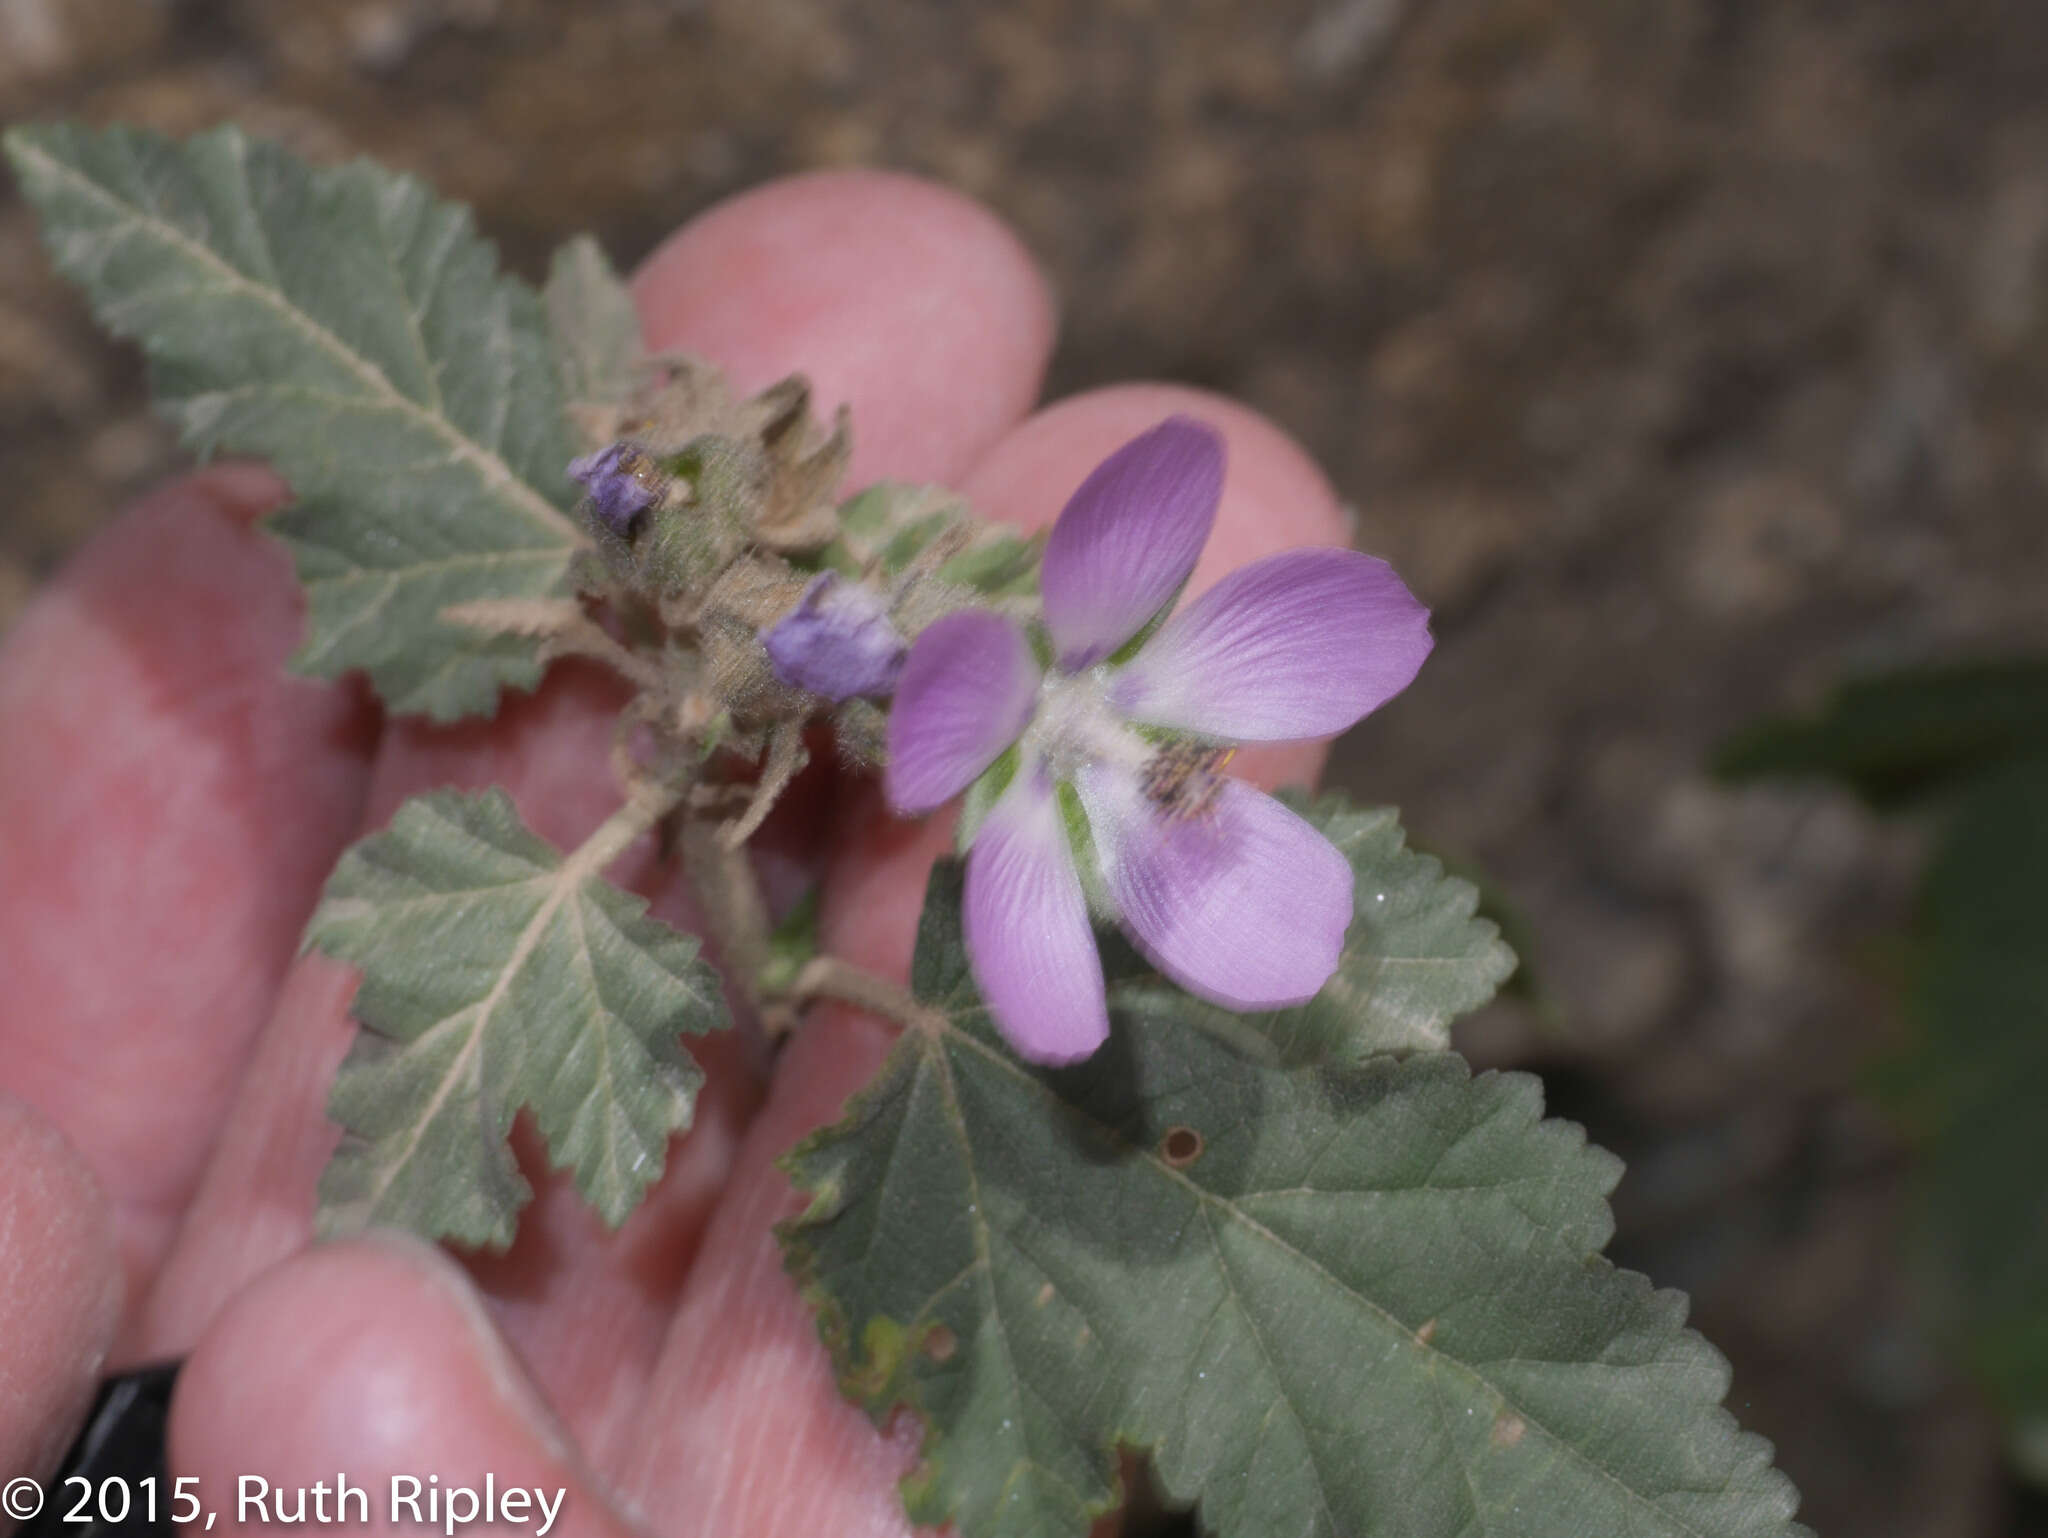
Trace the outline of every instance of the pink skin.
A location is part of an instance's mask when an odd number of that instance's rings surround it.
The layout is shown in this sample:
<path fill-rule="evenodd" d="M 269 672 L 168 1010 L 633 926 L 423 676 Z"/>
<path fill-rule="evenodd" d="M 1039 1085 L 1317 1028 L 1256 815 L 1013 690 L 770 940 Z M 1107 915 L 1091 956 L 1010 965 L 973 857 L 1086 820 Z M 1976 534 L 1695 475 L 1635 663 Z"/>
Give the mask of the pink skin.
<path fill-rule="evenodd" d="M 773 1160 L 872 1074 L 889 1042 L 884 1026 L 843 1012 L 819 1012 L 766 1078 L 734 1042 L 703 1050 L 711 1084 L 650 1205 L 612 1236 L 528 1161 L 540 1193 L 509 1256 L 458 1259 L 394 1238 L 308 1249 L 313 1183 L 335 1135 L 318 1111 L 347 1036 L 348 973 L 293 950 L 321 878 L 340 848 L 415 791 L 437 783 L 506 783 L 543 834 L 572 841 L 604 815 L 605 680 L 567 668 L 492 725 L 442 729 L 379 720 L 357 693 L 282 676 L 299 622 L 285 562 L 248 524 L 280 491 L 263 471 L 233 466 L 185 478 L 132 510 L 31 606 L 0 658 L 0 1089 L 0 1266 L 0 1469 L 48 1468 L 101 1365 L 191 1353 L 172 1426 L 173 1467 L 225 1498 L 243 1472 L 287 1485 L 397 1471 L 569 1489 L 558 1534 L 903 1533 L 894 1487 L 915 1453 L 840 1401 L 811 1324 L 783 1276 L 769 1226 L 793 1207 Z M 804 368 L 826 408 L 848 401 L 857 427 L 853 484 L 884 476 L 950 481 L 992 515 L 1041 528 L 1105 453 L 1176 410 L 1196 410 L 1229 438 L 1229 476 L 1217 527 L 1190 590 L 1274 549 L 1342 541 L 1332 492 L 1296 446 L 1243 408 L 1183 389 L 1131 385 L 1030 412 L 1053 336 L 1052 306 L 1025 252 L 984 210 L 907 178 L 859 173 L 801 177 L 732 201 L 694 221 L 652 257 L 635 284 L 650 342 L 705 352 L 751 387 Z M 822 786 L 808 816 L 782 818 L 781 847 L 826 874 L 825 935 L 841 955 L 901 975 L 926 870 L 949 836 L 942 823 L 884 825 L 871 786 Z M 1249 776 L 1269 784 L 1314 773 L 1321 750 L 1299 745 L 1246 753 Z M 638 850 L 615 869 L 681 923 L 689 907 Z M 821 818 L 833 797 L 855 797 L 838 823 L 859 833 L 828 841 Z"/>

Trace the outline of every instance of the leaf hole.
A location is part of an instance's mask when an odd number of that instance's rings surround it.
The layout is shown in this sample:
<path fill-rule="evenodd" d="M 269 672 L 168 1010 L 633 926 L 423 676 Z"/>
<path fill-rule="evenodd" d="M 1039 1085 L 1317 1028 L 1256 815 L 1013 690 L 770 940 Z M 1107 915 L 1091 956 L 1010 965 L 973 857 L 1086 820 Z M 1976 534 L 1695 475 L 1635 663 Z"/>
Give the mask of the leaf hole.
<path fill-rule="evenodd" d="M 954 1330 L 940 1323 L 925 1334 L 921 1347 L 929 1359 L 936 1363 L 944 1363 L 954 1356 L 958 1348 L 958 1339 Z"/>
<path fill-rule="evenodd" d="M 1159 1156 L 1173 1169 L 1186 1169 L 1201 1156 L 1205 1145 L 1201 1135 L 1195 1128 L 1178 1124 L 1166 1131 L 1159 1145 Z"/>
<path fill-rule="evenodd" d="M 1527 1421 L 1514 1411 L 1503 1411 L 1496 1419 L 1492 1426 L 1491 1439 L 1495 1446 L 1504 1449 L 1513 1447 L 1521 1441 L 1527 1429 Z"/>

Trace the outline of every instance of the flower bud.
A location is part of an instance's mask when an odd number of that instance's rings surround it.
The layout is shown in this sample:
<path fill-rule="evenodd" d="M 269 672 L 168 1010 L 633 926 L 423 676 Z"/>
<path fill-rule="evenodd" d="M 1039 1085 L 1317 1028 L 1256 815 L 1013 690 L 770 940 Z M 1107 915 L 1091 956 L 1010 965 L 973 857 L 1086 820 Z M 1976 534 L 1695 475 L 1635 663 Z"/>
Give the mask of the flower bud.
<path fill-rule="evenodd" d="M 882 697 L 893 691 L 907 652 L 907 644 L 890 620 L 886 603 L 870 590 L 828 571 L 813 578 L 793 610 L 760 634 L 778 679 L 835 702 L 861 697 Z"/>
<path fill-rule="evenodd" d="M 571 462 L 568 475 L 586 487 L 595 516 L 613 533 L 624 537 L 635 517 L 660 498 L 663 478 L 661 471 L 641 448 L 629 442 L 617 442 Z"/>

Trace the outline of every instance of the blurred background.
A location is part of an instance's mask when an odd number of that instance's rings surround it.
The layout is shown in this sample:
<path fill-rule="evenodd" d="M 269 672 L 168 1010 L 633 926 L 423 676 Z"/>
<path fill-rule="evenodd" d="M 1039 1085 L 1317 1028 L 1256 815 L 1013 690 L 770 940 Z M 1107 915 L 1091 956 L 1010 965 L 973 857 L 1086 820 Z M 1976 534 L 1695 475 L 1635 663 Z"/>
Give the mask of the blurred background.
<path fill-rule="evenodd" d="M 1137 375 L 1184 380 L 1244 397 L 1306 442 L 1356 510 L 1359 543 L 1393 561 L 1435 611 L 1439 648 L 1419 684 L 1340 747 L 1333 779 L 1359 800 L 1399 802 L 1418 841 L 1485 880 L 1530 964 L 1524 990 L 1463 1030 L 1475 1060 L 1541 1070 L 1556 1108 L 1628 1158 L 1615 1256 L 1695 1295 L 1695 1321 L 1734 1361 L 1731 1409 L 1775 1442 L 1821 1534 L 1932 1538 L 2048 1532 L 2048 1504 L 2012 1473 L 2015 1435 L 1949 1344 L 1915 1238 L 1916 1138 L 1873 1088 L 1912 1030 L 1896 986 L 1937 817 L 1877 817 L 1844 792 L 1790 781 L 1728 787 L 1705 771 L 1715 745 L 1763 713 L 1811 708 L 1840 677 L 1901 664 L 2048 650 L 2048 4 L 2017 0 L 867 0 L 0 0 L 0 121 L 67 113 L 186 131 L 230 117 L 318 159 L 365 152 L 471 203 L 513 267 L 535 278 L 557 238 L 588 227 L 628 266 L 677 223 L 727 193 L 803 167 L 865 163 L 919 171 L 982 198 L 1017 226 L 1064 304 L 1055 394 Z M 72 548 L 180 457 L 146 409 L 136 357 L 103 340 L 42 259 L 27 211 L 0 185 L 0 631 Z M 2048 1232 L 2039 1185 L 2003 1197 L 2014 1233 Z"/>

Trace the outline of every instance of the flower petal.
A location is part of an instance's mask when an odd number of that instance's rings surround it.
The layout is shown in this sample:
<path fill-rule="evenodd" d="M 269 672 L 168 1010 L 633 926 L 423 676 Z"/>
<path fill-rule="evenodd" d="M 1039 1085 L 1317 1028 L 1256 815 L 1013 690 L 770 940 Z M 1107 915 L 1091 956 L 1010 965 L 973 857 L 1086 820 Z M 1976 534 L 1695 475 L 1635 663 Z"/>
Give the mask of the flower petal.
<path fill-rule="evenodd" d="M 941 618 L 917 635 L 898 681 L 886 731 L 889 757 L 884 788 L 891 806 L 900 814 L 917 815 L 934 809 L 969 786 L 1021 733 L 1033 714 L 1041 675 L 1022 631 L 1008 619 L 986 611 L 964 610 Z"/>
<path fill-rule="evenodd" d="M 1147 800 L 1134 777 L 1099 764 L 1083 771 L 1078 784 L 1106 882 L 1128 933 L 1158 969 L 1192 992 L 1237 1011 L 1296 1005 L 1313 996 L 1335 971 L 1352 911 L 1353 872 L 1343 857 L 1316 829 L 1272 798 L 1236 780 L 1225 781 L 1210 808 L 1196 815 L 1169 815 Z"/>
<path fill-rule="evenodd" d="M 1290 741 L 1339 733 L 1407 687 L 1432 648 L 1427 612 L 1385 562 L 1350 550 L 1301 548 L 1266 557 L 1232 573 L 1172 617 L 1117 674 L 1110 688 L 1110 704 L 1131 719 L 1234 741 Z"/>
<path fill-rule="evenodd" d="M 1026 1060 L 1047 1064 L 1070 1063 L 1091 1055 L 1107 1037 L 1109 1027 L 1101 961 L 1052 787 L 1036 767 L 1027 766 L 983 823 L 969 852 L 963 906 L 964 939 L 975 978 L 1005 1038 Z"/>
<path fill-rule="evenodd" d="M 1065 670 L 1076 671 L 1110 656 L 1175 595 L 1187 578 L 1207 540 L 1222 491 L 1223 445 L 1218 433 L 1186 416 L 1175 416 L 1123 446 L 1099 464 L 1070 499 L 1050 533 L 1040 575 L 1045 619 Z"/>

